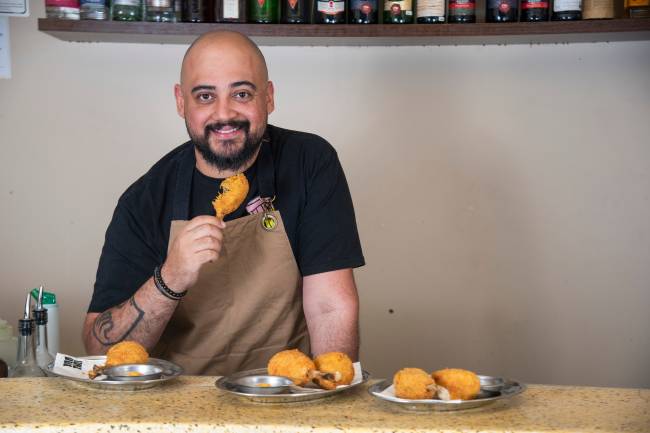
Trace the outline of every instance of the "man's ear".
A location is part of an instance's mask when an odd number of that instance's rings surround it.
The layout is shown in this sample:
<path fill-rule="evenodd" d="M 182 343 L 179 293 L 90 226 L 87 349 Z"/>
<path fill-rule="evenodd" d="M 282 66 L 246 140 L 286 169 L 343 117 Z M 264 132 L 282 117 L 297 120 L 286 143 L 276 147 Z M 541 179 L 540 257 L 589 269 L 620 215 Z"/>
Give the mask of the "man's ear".
<path fill-rule="evenodd" d="M 274 110 L 274 88 L 273 83 L 269 80 L 267 87 L 267 113 L 269 114 L 273 112 Z"/>
<path fill-rule="evenodd" d="M 175 84 L 174 89 L 174 95 L 176 100 L 176 104 L 177 112 L 178 113 L 180 117 L 185 118 L 184 110 L 184 102 L 183 95 L 180 84 Z"/>

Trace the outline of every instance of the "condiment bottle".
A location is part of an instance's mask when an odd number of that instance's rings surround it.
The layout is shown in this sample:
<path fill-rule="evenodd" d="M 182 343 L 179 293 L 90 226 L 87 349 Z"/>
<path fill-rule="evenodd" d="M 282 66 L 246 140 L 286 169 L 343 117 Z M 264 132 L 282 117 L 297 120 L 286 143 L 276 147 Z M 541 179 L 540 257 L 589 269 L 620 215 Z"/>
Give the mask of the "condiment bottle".
<path fill-rule="evenodd" d="M 31 296 L 28 292 L 26 300 L 23 320 L 20 318 L 18 327 L 19 335 L 17 357 L 17 362 L 15 367 L 12 371 L 10 377 L 42 377 L 47 375 L 37 366 L 33 333 L 34 329 L 34 320 L 30 318 Z"/>
<path fill-rule="evenodd" d="M 47 327 L 48 319 L 48 311 L 43 306 L 43 286 L 40 286 L 37 301 L 36 308 L 32 310 L 34 319 L 36 326 L 36 358 L 38 366 L 45 371 L 47 371 L 48 365 L 55 360 L 48 350 L 48 331 Z"/>

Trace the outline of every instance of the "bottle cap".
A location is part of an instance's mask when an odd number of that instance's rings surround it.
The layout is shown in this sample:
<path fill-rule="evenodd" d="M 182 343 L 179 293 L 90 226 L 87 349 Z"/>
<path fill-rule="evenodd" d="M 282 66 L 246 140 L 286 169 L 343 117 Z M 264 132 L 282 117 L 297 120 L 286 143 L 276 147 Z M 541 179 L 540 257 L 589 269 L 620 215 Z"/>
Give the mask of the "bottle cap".
<path fill-rule="evenodd" d="M 54 293 L 43 291 L 43 296 L 42 301 L 43 305 L 52 304 L 56 304 L 56 296 Z M 38 300 L 39 288 L 34 288 L 31 292 L 31 294 L 35 301 L 37 301 Z"/>

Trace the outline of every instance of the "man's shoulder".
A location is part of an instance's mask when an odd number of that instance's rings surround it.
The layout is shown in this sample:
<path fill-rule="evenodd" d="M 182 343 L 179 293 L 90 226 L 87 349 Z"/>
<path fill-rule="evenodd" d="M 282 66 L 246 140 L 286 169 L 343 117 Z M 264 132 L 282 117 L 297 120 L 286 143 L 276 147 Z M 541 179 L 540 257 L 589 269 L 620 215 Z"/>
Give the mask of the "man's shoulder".
<path fill-rule="evenodd" d="M 170 151 L 159 160 L 144 174 L 126 189 L 119 201 L 140 200 L 143 194 L 156 194 L 156 192 L 164 192 L 168 187 L 170 182 L 175 181 L 179 165 L 188 152 L 192 150 L 192 142 L 188 141 Z"/>
<path fill-rule="evenodd" d="M 269 125 L 269 130 L 271 142 L 279 149 L 285 149 L 292 153 L 296 153 L 316 156 L 327 154 L 336 153 L 334 147 L 325 139 L 317 134 L 278 127 L 273 125 Z"/>

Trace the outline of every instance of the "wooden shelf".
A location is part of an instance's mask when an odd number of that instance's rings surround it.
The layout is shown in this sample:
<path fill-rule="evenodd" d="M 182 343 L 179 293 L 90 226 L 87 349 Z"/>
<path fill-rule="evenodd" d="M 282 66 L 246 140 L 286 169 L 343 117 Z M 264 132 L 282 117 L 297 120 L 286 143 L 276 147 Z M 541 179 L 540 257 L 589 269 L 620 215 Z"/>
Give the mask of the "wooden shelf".
<path fill-rule="evenodd" d="M 38 19 L 38 29 L 62 40 L 85 42 L 173 43 L 187 44 L 203 32 L 219 29 L 235 30 L 250 36 L 260 45 L 283 45 L 287 46 L 304 45 L 351 45 L 355 46 L 374 45 L 428 45 L 511 44 L 589 42 L 603 42 L 629 40 L 650 40 L 650 19 L 620 19 L 571 21 L 567 22 L 513 23 L 501 24 L 491 23 L 426 25 L 422 24 L 393 25 L 387 24 L 365 25 L 313 25 L 206 23 L 165 23 Z"/>

